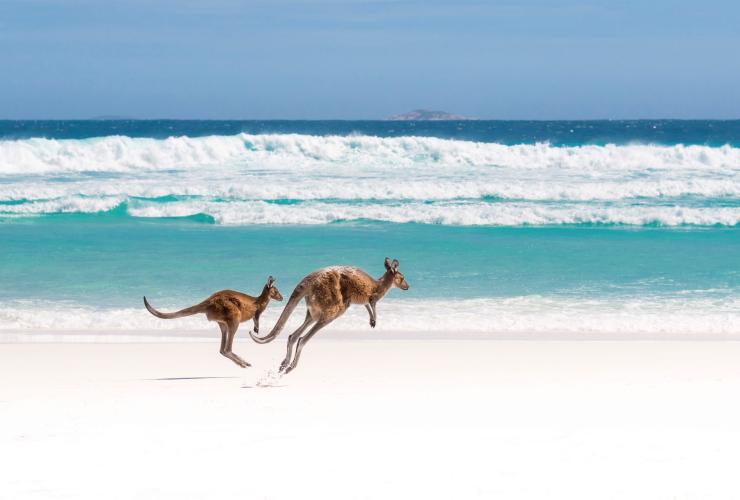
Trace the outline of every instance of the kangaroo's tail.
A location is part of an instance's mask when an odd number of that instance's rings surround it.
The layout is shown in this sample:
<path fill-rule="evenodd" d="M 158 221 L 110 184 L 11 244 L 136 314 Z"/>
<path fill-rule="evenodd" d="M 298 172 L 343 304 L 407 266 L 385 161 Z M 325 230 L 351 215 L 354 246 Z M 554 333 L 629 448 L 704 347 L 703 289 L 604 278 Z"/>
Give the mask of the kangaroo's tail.
<path fill-rule="evenodd" d="M 249 334 L 254 341 L 260 344 L 264 344 L 272 341 L 279 335 L 288 319 L 300 301 L 307 294 L 307 287 L 304 283 L 300 283 L 294 290 L 290 297 L 277 322 L 269 334 L 264 337 L 258 337 L 250 330 Z"/>
<path fill-rule="evenodd" d="M 206 305 L 204 302 L 172 313 L 164 313 L 157 310 L 151 306 L 144 296 L 144 304 L 147 310 L 153 315 L 159 318 L 166 319 L 172 319 L 197 314 L 205 311 Z"/>

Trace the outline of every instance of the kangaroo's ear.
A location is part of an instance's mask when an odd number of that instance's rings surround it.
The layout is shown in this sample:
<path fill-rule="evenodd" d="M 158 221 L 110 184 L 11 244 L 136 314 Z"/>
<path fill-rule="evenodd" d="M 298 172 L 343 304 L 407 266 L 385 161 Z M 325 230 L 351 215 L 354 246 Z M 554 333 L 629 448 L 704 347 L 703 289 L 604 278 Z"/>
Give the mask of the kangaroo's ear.
<path fill-rule="evenodd" d="M 385 257 L 384 265 L 385 265 L 386 270 L 390 271 L 391 269 L 391 260 L 387 257 Z"/>
<path fill-rule="evenodd" d="M 269 276 L 267 281 L 267 285 L 268 287 L 272 287 L 272 286 L 275 281 L 273 277 L 271 276 Z"/>
<path fill-rule="evenodd" d="M 398 270 L 399 262 L 397 259 L 394 259 L 391 264 L 391 266 L 394 271 L 394 272 Z"/>

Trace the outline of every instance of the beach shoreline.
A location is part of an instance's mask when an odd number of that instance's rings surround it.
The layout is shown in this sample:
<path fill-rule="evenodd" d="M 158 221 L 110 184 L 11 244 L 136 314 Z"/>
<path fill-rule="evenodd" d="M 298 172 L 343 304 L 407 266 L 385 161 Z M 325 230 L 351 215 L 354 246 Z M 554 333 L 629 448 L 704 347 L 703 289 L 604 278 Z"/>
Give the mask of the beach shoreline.
<path fill-rule="evenodd" d="M 575 341 L 349 340 L 320 338 L 307 345 L 297 370 L 281 378 L 274 373 L 285 350 L 283 338 L 265 346 L 239 341 L 234 350 L 254 366 L 243 370 L 219 355 L 217 342 L 129 343 L 46 343 L 0 344 L 0 440 L 3 494 L 15 499 L 54 498 L 293 498 L 312 496 L 327 498 L 564 498 L 734 498 L 739 494 L 732 469 L 740 457 L 740 407 L 735 396 L 740 388 L 740 342 L 662 341 Z"/>
<path fill-rule="evenodd" d="M 482 332 L 461 331 L 452 333 L 437 330 L 421 331 L 403 331 L 376 329 L 366 331 L 334 329 L 326 329 L 311 342 L 332 341 L 352 342 L 383 341 L 420 342 L 457 341 L 505 342 L 509 341 L 558 342 L 565 341 L 600 342 L 623 341 L 728 342 L 740 342 L 740 331 L 727 333 L 706 332 L 702 333 L 650 332 L 590 332 L 548 331 L 522 333 L 518 331 Z M 220 339 L 214 323 L 202 329 L 170 330 L 82 330 L 12 329 L 0 330 L 0 345 L 7 344 L 143 344 L 218 343 Z M 236 345 L 256 345 L 248 337 L 249 327 L 242 326 L 235 337 Z M 289 327 L 278 338 L 277 342 L 283 343 L 293 329 Z"/>

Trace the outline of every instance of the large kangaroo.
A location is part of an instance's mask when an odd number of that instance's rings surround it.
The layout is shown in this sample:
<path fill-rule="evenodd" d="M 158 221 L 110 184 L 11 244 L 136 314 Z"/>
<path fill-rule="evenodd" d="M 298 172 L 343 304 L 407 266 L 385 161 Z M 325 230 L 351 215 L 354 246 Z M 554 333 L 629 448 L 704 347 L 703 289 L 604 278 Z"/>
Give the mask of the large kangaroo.
<path fill-rule="evenodd" d="M 390 261 L 386 256 L 385 261 L 386 273 L 377 280 L 358 268 L 346 266 L 332 266 L 315 271 L 307 276 L 297 285 L 276 324 L 270 333 L 261 339 L 250 332 L 252 339 L 261 344 L 272 341 L 277 337 L 300 300 L 305 297 L 307 308 L 306 316 L 302 325 L 289 336 L 286 356 L 280 367 L 281 372 L 289 373 L 296 367 L 303 347 L 314 334 L 341 315 L 353 304 L 361 304 L 365 306 L 370 316 L 370 327 L 376 327 L 376 303 L 394 286 L 407 291 L 409 287 L 402 273 L 398 271 L 399 260 Z M 314 322 L 316 323 L 305 335 L 300 337 L 304 330 Z M 291 359 L 293 347 L 297 342 L 295 354 Z"/>
<path fill-rule="evenodd" d="M 221 332 L 221 340 L 220 353 L 230 359 L 243 368 L 251 365 L 232 352 L 233 339 L 240 323 L 253 318 L 255 332 L 259 332 L 259 318 L 271 299 L 280 301 L 284 299 L 274 284 L 274 278 L 270 276 L 259 297 L 253 297 L 246 294 L 230 290 L 223 290 L 215 293 L 200 303 L 173 313 L 165 313 L 155 310 L 144 296 L 144 304 L 147 310 L 155 316 L 164 319 L 172 319 L 201 313 L 205 313 L 208 320 L 218 322 Z"/>

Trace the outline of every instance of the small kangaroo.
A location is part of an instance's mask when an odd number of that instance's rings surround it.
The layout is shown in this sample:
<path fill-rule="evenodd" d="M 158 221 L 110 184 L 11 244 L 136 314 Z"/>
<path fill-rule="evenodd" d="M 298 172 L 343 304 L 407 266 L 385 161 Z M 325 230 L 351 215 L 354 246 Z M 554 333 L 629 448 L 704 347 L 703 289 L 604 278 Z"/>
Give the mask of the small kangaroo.
<path fill-rule="evenodd" d="M 287 344 L 287 354 L 280 367 L 280 371 L 287 373 L 296 368 L 302 349 L 311 337 L 342 314 L 353 304 L 361 304 L 365 306 L 370 316 L 370 326 L 374 328 L 376 324 L 376 304 L 394 286 L 406 291 L 410 288 L 402 273 L 398 271 L 399 262 L 385 257 L 386 272 L 377 281 L 359 268 L 346 266 L 334 266 L 321 269 L 309 274 L 297 285 L 276 324 L 267 336 L 260 338 L 249 332 L 252 339 L 261 344 L 274 340 L 279 334 L 300 300 L 305 297 L 307 308 L 306 316 L 302 325 L 290 335 Z M 302 337 L 304 330 L 314 322 L 317 323 Z M 293 347 L 297 342 L 295 354 L 291 359 Z"/>
<path fill-rule="evenodd" d="M 255 332 L 259 332 L 259 318 L 271 299 L 282 301 L 283 297 L 274 285 L 275 279 L 270 275 L 259 297 L 253 297 L 246 294 L 231 290 L 223 290 L 215 293 L 200 303 L 173 313 L 165 313 L 155 310 L 144 297 L 144 304 L 147 310 L 156 317 L 164 319 L 172 319 L 201 313 L 205 313 L 208 320 L 218 322 L 221 332 L 221 338 L 220 353 L 244 369 L 251 365 L 231 351 L 235 334 L 241 322 L 253 319 Z"/>

